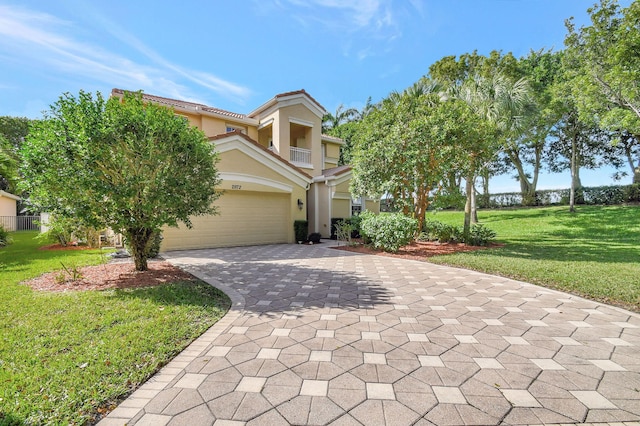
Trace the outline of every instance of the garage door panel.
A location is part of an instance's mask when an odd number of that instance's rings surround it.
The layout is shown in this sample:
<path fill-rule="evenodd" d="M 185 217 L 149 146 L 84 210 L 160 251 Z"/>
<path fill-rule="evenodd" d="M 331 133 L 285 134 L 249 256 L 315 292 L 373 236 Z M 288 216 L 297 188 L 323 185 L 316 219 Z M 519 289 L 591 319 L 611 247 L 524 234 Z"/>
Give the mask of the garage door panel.
<path fill-rule="evenodd" d="M 165 228 L 163 232 L 164 239 L 162 246 L 162 250 L 171 250 L 236 246 L 260 244 L 283 243 L 288 242 L 289 226 L 290 222 L 289 217 L 290 195 L 273 193 L 227 191 L 215 204 L 218 208 L 219 215 L 213 216 L 200 216 L 192 218 L 193 228 L 189 229 L 183 226 L 176 228 Z"/>

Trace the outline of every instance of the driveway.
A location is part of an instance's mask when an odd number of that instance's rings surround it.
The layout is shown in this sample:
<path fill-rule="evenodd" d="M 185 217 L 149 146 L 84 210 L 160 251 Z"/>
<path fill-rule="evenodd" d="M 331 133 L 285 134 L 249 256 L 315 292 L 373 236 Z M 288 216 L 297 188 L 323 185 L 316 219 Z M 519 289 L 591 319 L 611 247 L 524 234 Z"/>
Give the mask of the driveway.
<path fill-rule="evenodd" d="M 640 418 L 640 315 L 526 283 L 480 273 L 421 262 L 333 250 L 324 245 L 279 245 L 173 252 L 165 254 L 166 259 L 228 293 L 234 303 L 230 312 L 104 419 L 100 425 L 280 425 L 296 424 L 377 425 L 553 424 L 638 422 Z"/>

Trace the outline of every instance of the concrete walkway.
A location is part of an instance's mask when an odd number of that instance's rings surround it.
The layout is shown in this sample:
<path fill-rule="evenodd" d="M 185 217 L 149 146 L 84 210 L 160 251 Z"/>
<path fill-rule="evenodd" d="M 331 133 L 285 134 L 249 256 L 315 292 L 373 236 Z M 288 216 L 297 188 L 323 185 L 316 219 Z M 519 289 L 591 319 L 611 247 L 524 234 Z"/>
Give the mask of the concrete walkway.
<path fill-rule="evenodd" d="M 103 420 L 100 425 L 276 425 L 301 424 L 371 425 L 562 424 L 584 423 L 639 424 L 640 418 L 640 316 L 623 310 L 521 282 L 480 273 L 419 262 L 333 250 L 325 244 L 315 246 L 279 245 L 167 253 L 166 259 L 230 294 L 234 305 L 226 317 L 209 330 Z"/>

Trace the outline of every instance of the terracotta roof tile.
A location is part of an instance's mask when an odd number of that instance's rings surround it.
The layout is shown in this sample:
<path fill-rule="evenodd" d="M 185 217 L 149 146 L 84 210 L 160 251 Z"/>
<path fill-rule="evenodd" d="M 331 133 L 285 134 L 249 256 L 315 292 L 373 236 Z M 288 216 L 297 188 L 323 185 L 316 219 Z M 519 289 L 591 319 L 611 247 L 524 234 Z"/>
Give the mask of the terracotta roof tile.
<path fill-rule="evenodd" d="M 201 111 L 210 112 L 230 117 L 230 118 L 243 119 L 247 118 L 246 114 L 241 114 L 228 111 L 208 106 L 203 104 L 156 96 L 143 93 L 143 99 L 156 103 L 164 105 L 178 107 L 186 109 L 190 109 L 196 111 Z M 127 91 L 120 89 L 114 88 L 111 94 L 122 95 Z"/>
<path fill-rule="evenodd" d="M 341 165 L 343 166 L 333 167 L 335 168 L 326 169 L 322 171 L 322 175 L 326 177 L 337 176 L 344 174 L 352 170 L 352 167 L 349 165 Z"/>
<path fill-rule="evenodd" d="M 318 107 L 323 110 L 327 110 L 316 100 L 307 92 L 303 89 L 299 89 L 301 90 L 287 92 L 278 94 L 273 97 L 277 99 L 279 98 L 286 97 L 299 94 L 303 94 L 305 95 L 318 106 Z"/>
<path fill-rule="evenodd" d="M 299 173 L 312 180 L 312 177 L 301 169 L 291 163 L 260 144 L 248 136 L 244 134 L 239 131 L 234 131 L 232 132 L 224 133 L 209 137 L 209 141 L 213 141 L 221 139 L 234 135 L 238 136 L 244 139 L 248 142 L 254 145 L 268 154 L 279 161 L 285 164 Z"/>

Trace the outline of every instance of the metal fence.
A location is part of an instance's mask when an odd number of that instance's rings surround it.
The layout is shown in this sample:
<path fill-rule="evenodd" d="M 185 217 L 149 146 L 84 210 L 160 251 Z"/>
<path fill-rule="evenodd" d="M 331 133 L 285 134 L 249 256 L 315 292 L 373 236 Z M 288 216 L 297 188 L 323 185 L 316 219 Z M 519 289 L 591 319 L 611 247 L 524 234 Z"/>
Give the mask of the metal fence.
<path fill-rule="evenodd" d="M 35 230 L 40 230 L 40 216 L 0 216 L 0 225 L 2 225 L 5 230 L 10 231 Z"/>

